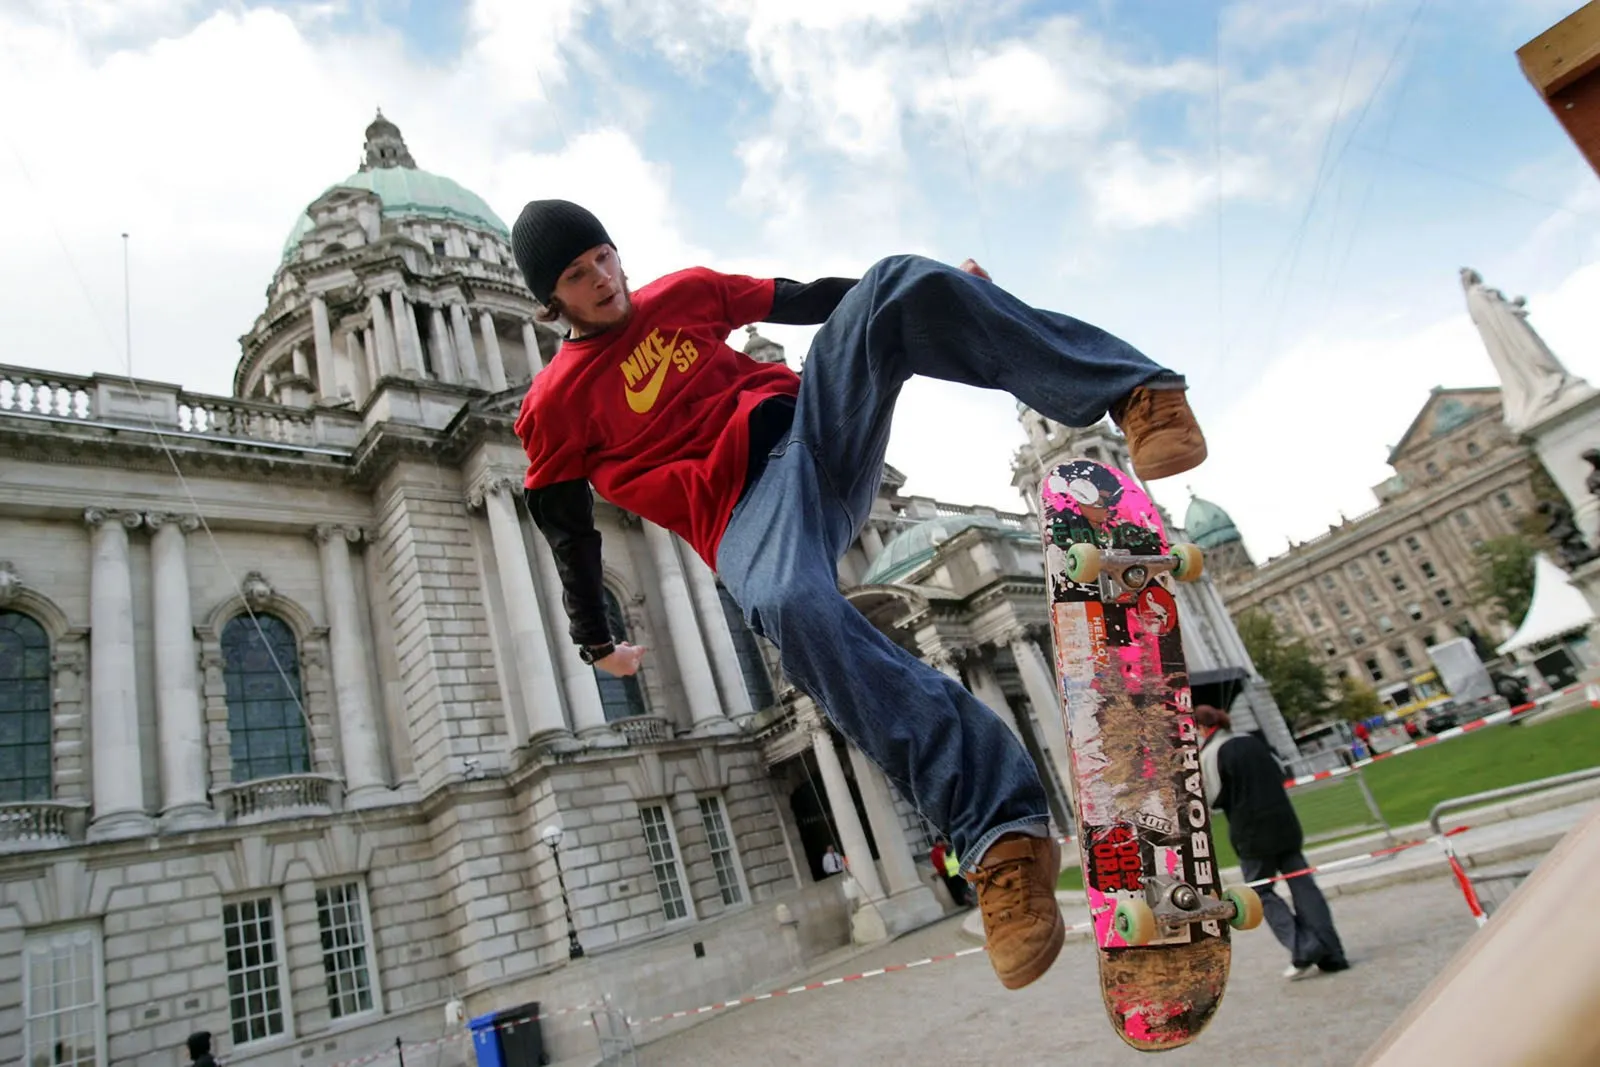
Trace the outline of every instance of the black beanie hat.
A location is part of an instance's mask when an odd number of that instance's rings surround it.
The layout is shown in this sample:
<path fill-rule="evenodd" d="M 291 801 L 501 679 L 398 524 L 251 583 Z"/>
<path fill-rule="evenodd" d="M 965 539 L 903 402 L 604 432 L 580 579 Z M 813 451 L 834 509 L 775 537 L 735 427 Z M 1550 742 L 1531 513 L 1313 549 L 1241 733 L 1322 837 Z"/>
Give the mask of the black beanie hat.
<path fill-rule="evenodd" d="M 527 285 L 539 302 L 548 305 L 559 276 L 578 256 L 597 245 L 614 243 L 599 220 L 585 208 L 564 199 L 530 201 L 522 211 L 513 228 L 512 243 L 515 259 Z"/>

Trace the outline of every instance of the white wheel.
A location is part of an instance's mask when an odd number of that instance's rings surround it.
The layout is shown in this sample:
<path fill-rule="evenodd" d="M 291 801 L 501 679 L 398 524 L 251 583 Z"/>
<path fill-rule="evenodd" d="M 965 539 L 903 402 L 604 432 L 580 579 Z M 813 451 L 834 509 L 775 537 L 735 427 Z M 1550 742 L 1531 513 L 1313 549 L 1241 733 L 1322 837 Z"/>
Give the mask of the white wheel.
<path fill-rule="evenodd" d="M 1199 546 L 1187 543 L 1171 545 L 1170 553 L 1178 558 L 1173 573 L 1178 582 L 1193 582 L 1202 575 L 1204 568 L 1203 554 Z"/>
<path fill-rule="evenodd" d="M 1066 554 L 1066 576 L 1073 582 L 1086 584 L 1094 581 L 1098 578 L 1101 567 L 1101 557 L 1099 547 L 1089 544 L 1080 542 L 1071 545 Z"/>

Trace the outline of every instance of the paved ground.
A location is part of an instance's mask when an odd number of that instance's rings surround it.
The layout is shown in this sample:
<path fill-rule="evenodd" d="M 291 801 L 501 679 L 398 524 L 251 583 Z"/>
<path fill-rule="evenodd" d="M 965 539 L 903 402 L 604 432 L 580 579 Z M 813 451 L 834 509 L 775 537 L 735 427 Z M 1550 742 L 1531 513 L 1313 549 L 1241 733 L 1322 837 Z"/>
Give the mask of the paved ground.
<path fill-rule="evenodd" d="M 1109 1027 L 1100 1004 L 1092 945 L 1072 940 L 1050 973 L 1029 989 L 1013 993 L 999 987 L 983 954 L 740 1008 L 637 1050 L 640 1067 L 727 1067 L 854 1064 L 923 1065 L 932 1062 L 1032 1065 L 1150 1064 L 1152 1058 L 1122 1046 Z M 1216 1021 L 1193 1046 L 1160 1056 L 1162 1065 L 1235 1063 L 1352 1065 L 1476 930 L 1454 883 L 1434 880 L 1335 898 L 1330 904 L 1354 968 L 1347 972 L 1289 984 L 1279 976 L 1288 959 L 1266 928 L 1238 937 L 1228 994 Z M 849 961 L 846 973 L 971 947 L 959 932 L 959 915 Z"/>

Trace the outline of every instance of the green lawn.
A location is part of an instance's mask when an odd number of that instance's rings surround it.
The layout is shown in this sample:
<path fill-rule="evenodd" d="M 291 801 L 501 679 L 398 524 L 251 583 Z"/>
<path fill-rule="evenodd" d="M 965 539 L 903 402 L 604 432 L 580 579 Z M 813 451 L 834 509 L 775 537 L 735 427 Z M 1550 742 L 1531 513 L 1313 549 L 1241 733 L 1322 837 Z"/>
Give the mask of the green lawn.
<path fill-rule="evenodd" d="M 1540 724 L 1520 722 L 1497 726 L 1370 765 L 1362 770 L 1368 786 L 1389 825 L 1395 827 L 1424 822 L 1434 805 L 1443 800 L 1588 768 L 1600 763 L 1600 710 L 1588 709 Z M 1308 837 L 1332 833 L 1370 819 L 1353 776 L 1345 776 L 1339 785 L 1325 786 L 1309 792 L 1290 791 Z M 1227 837 L 1226 819 L 1218 812 L 1214 831 L 1219 862 L 1224 868 L 1238 863 Z M 1082 889 L 1081 872 L 1075 867 L 1063 871 L 1057 888 Z"/>

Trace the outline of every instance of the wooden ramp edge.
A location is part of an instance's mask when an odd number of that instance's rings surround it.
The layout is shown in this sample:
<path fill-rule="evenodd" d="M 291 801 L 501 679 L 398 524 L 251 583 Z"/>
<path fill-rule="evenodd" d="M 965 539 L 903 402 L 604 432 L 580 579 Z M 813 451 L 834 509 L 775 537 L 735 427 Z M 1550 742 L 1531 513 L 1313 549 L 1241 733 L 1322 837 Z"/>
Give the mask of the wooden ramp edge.
<path fill-rule="evenodd" d="M 1497 1067 L 1592 1067 L 1600 1062 L 1600 949 L 1600 810 L 1600 805 L 1560 843 L 1360 1061 L 1359 1067 L 1416 1067 L 1423 1064 L 1490 1065 Z"/>

